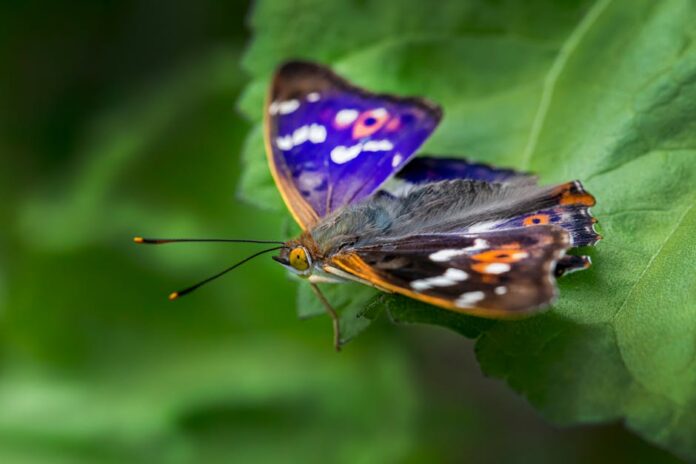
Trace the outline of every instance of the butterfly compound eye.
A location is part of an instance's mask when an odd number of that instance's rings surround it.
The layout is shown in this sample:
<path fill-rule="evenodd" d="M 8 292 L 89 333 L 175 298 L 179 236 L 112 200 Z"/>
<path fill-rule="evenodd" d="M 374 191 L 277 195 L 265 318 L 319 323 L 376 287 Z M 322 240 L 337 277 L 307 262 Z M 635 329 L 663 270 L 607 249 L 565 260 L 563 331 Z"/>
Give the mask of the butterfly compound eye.
<path fill-rule="evenodd" d="M 289 262 L 292 267 L 298 271 L 305 271 L 310 267 L 309 261 L 306 250 L 302 247 L 298 247 L 291 250 L 289 256 Z"/>

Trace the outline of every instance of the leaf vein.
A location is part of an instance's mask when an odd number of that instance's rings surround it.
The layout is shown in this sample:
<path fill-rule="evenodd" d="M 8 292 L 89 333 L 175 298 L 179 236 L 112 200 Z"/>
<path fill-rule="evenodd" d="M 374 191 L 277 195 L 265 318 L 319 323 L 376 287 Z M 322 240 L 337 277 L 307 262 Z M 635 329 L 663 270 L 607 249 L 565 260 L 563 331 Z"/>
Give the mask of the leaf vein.
<path fill-rule="evenodd" d="M 694 201 L 684 212 L 679 218 L 675 226 L 666 237 L 656 252 L 651 257 L 636 281 L 632 286 L 623 302 L 611 318 L 615 320 L 625 307 L 630 299 L 634 291 L 639 285 L 647 272 L 651 267 L 656 259 L 660 254 L 665 246 L 670 240 L 676 231 L 680 228 L 682 223 L 687 216 L 689 214 L 696 204 Z M 696 198 L 693 199 L 696 201 Z"/>
<path fill-rule="evenodd" d="M 532 125 L 527 143 L 522 155 L 522 169 L 528 170 L 532 155 L 536 149 L 540 135 L 543 129 L 555 90 L 557 82 L 569 59 L 587 33 L 612 0 L 598 0 L 574 29 L 563 44 L 545 77 L 542 88 L 542 93 Z"/>

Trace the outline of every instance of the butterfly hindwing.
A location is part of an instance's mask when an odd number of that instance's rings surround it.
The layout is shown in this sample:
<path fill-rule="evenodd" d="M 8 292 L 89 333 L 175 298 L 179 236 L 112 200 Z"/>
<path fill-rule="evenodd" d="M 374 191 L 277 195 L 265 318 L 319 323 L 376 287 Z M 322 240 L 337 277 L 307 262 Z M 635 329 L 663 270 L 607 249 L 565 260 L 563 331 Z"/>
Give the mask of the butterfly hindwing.
<path fill-rule="evenodd" d="M 317 223 L 318 219 L 346 205 L 366 197 L 375 191 L 395 172 L 405 165 L 438 124 L 442 113 L 439 107 L 423 99 L 374 94 L 354 86 L 323 66 L 305 62 L 289 62 L 279 68 L 272 82 L 265 111 L 265 138 L 270 167 L 277 185 L 288 207 L 299 224 L 306 229 Z"/>
<path fill-rule="evenodd" d="M 578 180 L 553 187 L 539 187 L 535 176 L 510 169 L 494 167 L 461 159 L 419 157 L 414 159 L 397 174 L 394 182 L 386 186 L 387 193 L 399 195 L 406 190 L 446 181 L 468 182 L 470 189 L 466 196 L 484 198 L 490 203 L 471 201 L 475 206 L 465 220 L 459 221 L 463 226 L 458 231 L 465 232 L 473 226 L 473 230 L 500 230 L 549 224 L 561 226 L 571 234 L 572 244 L 577 247 L 593 245 L 601 238 L 594 229 L 595 220 L 588 209 L 596 203 L 594 197 L 587 192 Z M 446 198 L 461 183 L 445 185 L 441 195 Z M 448 217 L 458 214 L 452 211 L 442 215 Z"/>
<path fill-rule="evenodd" d="M 551 224 L 557 225 L 564 228 L 570 233 L 572 245 L 576 247 L 593 245 L 602 238 L 595 230 L 596 219 L 591 215 L 589 208 L 595 204 L 595 198 L 587 192 L 578 180 L 546 189 L 536 202 L 523 209 L 517 214 L 510 214 L 509 218 L 500 221 L 493 229 L 497 230 Z"/>
<path fill-rule="evenodd" d="M 463 179 L 502 183 L 515 182 L 519 183 L 536 184 L 536 176 L 511 169 L 494 167 L 487 164 L 474 162 L 459 158 L 448 158 L 440 157 L 420 156 L 415 158 L 397 174 L 397 178 L 411 184 L 420 184 L 444 180 Z"/>
<path fill-rule="evenodd" d="M 569 234 L 560 227 L 547 225 L 531 228 L 462 235 L 419 235 L 341 251 L 331 258 L 325 271 L 352 278 L 387 291 L 398 293 L 457 312 L 490 317 L 513 317 L 550 304 L 556 295 L 555 277 L 556 265 L 570 246 Z"/>
<path fill-rule="evenodd" d="M 574 246 L 583 246 L 592 245 L 600 238 L 594 231 L 593 225 L 595 221 L 588 209 L 595 204 L 595 199 L 584 188 L 580 182 L 576 181 L 560 185 L 539 198 L 539 204 L 545 206 L 536 209 L 532 206 L 515 214 L 511 213 L 510 219 L 501 222 L 496 228 L 500 229 L 552 223 L 561 226 L 570 232 Z M 493 167 L 486 164 L 471 162 L 463 159 L 449 158 L 419 157 L 414 159 L 396 175 L 397 179 L 416 185 L 444 180 L 459 179 L 487 182 L 534 186 L 538 182 L 535 176 L 510 169 Z M 543 192 L 542 187 L 538 191 Z"/>
<path fill-rule="evenodd" d="M 498 230 L 510 230 L 550 224 L 560 226 L 570 233 L 572 246 L 576 247 L 593 245 L 601 238 L 594 228 L 596 221 L 588 209 L 596 203 L 594 197 L 586 191 L 578 180 L 554 186 L 540 186 L 523 183 L 491 183 L 466 179 L 425 184 L 419 189 L 412 190 L 404 199 L 410 209 L 431 211 L 441 219 L 429 229 L 433 231 L 470 233 Z M 451 198 L 466 197 L 466 201 L 454 202 Z M 410 198 L 414 198 L 418 202 L 411 202 Z"/>

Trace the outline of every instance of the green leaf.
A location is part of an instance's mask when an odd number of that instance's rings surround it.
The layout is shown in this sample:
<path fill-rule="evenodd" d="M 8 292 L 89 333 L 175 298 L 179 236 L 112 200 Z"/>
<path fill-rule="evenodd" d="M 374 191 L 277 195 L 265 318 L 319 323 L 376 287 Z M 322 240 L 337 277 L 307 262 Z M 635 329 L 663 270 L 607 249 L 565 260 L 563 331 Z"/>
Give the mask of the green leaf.
<path fill-rule="evenodd" d="M 600 219 L 605 239 L 591 253 L 595 266 L 589 271 L 569 276 L 561 280 L 561 298 L 551 311 L 524 321 L 491 323 L 441 312 L 401 298 L 382 298 L 396 319 L 444 325 L 471 337 L 481 332 L 476 351 L 484 372 L 506 380 L 548 418 L 563 425 L 620 419 L 647 439 L 689 459 L 696 459 L 696 364 L 696 287 L 693 276 L 696 248 L 696 34 L 696 4 L 690 0 L 565 2 L 537 1 L 517 7 L 497 2 L 441 2 L 436 9 L 418 1 L 398 2 L 305 1 L 300 5 L 266 0 L 259 3 L 252 21 L 256 35 L 244 61 L 253 78 L 239 105 L 256 125 L 247 142 L 244 196 L 277 210 L 283 206 L 268 190 L 272 183 L 260 166 L 265 163 L 259 129 L 263 91 L 273 67 L 284 59 L 299 56 L 320 60 L 360 84 L 376 90 L 423 95 L 444 105 L 445 119 L 423 151 L 462 156 L 535 171 L 548 183 L 580 179 L 599 201 L 593 213 Z"/>
<path fill-rule="evenodd" d="M 494 321 L 486 319 L 462 315 L 423 303 L 409 299 L 400 295 L 386 295 L 382 297 L 381 302 L 386 308 L 391 319 L 397 323 L 425 323 L 445 327 L 455 331 L 468 338 L 476 338 L 486 329 L 492 325 Z"/>
<path fill-rule="evenodd" d="M 370 287 L 355 283 L 348 283 L 340 285 L 320 285 L 320 290 L 339 314 L 339 322 L 341 333 L 340 344 L 345 344 L 357 336 L 370 325 L 371 320 L 378 314 L 371 310 L 368 317 L 364 313 L 372 304 L 378 292 Z M 301 282 L 298 288 L 297 307 L 297 313 L 300 318 L 308 318 L 326 314 L 325 308 L 306 282 Z"/>
<path fill-rule="evenodd" d="M 122 365 L 111 364 L 111 369 L 87 371 L 75 376 L 6 372 L 0 383 L 0 457 L 13 450 L 17 457 L 2 462 L 24 462 L 30 456 L 38 462 L 55 462 L 60 456 L 68 462 L 271 462 L 283 461 L 287 455 L 308 457 L 305 462 L 323 462 L 320 458 L 342 449 L 339 461 L 392 462 L 404 459 L 412 441 L 415 393 L 408 385 L 408 375 L 403 356 L 383 344 L 381 352 L 372 358 L 374 364 L 367 366 L 356 357 L 335 354 L 332 350 L 309 349 L 290 340 L 266 338 L 253 335 L 196 346 L 190 345 L 165 353 L 143 353 L 136 359 Z M 391 432 L 388 437 L 380 433 L 383 422 L 376 416 L 378 410 L 389 413 Z M 316 440 L 326 430 L 332 430 L 332 440 Z M 128 376 L 114 376 L 122 367 Z M 297 427 L 297 417 L 302 417 L 302 427 Z"/>

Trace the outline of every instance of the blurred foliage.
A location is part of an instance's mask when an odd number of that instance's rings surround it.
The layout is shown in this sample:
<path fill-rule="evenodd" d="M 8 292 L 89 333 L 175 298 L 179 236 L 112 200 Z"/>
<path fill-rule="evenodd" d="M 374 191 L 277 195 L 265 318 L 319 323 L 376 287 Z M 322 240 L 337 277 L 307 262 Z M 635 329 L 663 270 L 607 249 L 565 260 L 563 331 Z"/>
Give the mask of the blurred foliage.
<path fill-rule="evenodd" d="M 192 296 L 170 304 L 164 296 L 256 250 L 252 245 L 145 248 L 130 244 L 131 235 L 233 236 L 274 239 L 285 234 L 287 219 L 243 204 L 235 199 L 242 150 L 251 160 L 259 131 L 235 110 L 240 97 L 247 114 L 258 117 L 263 83 L 279 59 L 296 54 L 321 59 L 370 87 L 396 89 L 469 104 L 452 109 L 431 148 L 445 152 L 467 148 L 482 158 L 493 157 L 492 130 L 519 135 L 500 162 L 514 163 L 536 105 L 524 89 L 505 91 L 511 81 L 537 86 L 539 66 L 552 60 L 568 30 L 586 13 L 586 4 L 538 2 L 442 2 L 441 10 L 414 3 L 409 15 L 385 2 L 262 2 L 254 7 L 252 43 L 245 25 L 249 6 L 242 3 L 125 1 L 59 3 L 33 0 L 4 2 L 0 11 L 0 160 L 0 217 L 0 462 L 464 462 L 616 462 L 673 462 L 673 458 L 614 425 L 559 430 L 549 426 L 498 382 L 483 378 L 471 356 L 472 344 L 463 337 L 432 327 L 393 326 L 384 318 L 337 356 L 330 347 L 330 322 L 324 317 L 299 322 L 294 314 L 296 285 L 272 261 L 260 259 Z M 469 337 L 484 330 L 481 357 L 509 347 L 507 331 L 519 330 L 519 352 L 543 343 L 534 329 L 470 320 L 457 328 Z M 241 187 L 259 203 L 278 202 L 264 170 L 247 171 Z M 530 369 L 531 354 L 506 361 L 517 389 L 531 376 L 551 373 L 548 361 Z M 399 300 L 381 301 L 405 322 L 432 318 L 426 307 L 395 308 Z M 409 53 L 447 63 L 458 52 L 469 58 L 422 70 L 407 66 Z M 567 352 L 582 353 L 575 345 L 591 341 L 581 333 L 565 338 Z M 422 48 L 396 40 L 419 34 L 430 30 Z M 585 348 L 588 359 L 601 366 L 602 344 Z M 502 101 L 504 111 L 486 116 L 489 99 Z M 572 380 L 567 370 L 561 378 L 545 380 L 558 389 Z M 463 132 L 456 126 L 463 118 L 481 125 Z M 463 72 L 487 66 L 490 72 L 479 77 Z M 441 325 L 452 326 L 451 314 L 439 312 Z M 567 396 L 569 405 L 584 392 L 571 389 Z M 343 21 L 329 29 L 326 20 L 341 17 Z M 436 42 L 461 35 L 456 44 Z M 579 362 L 579 372 L 589 372 L 587 362 Z M 542 327 L 553 321 L 535 318 Z M 561 307 L 563 321 L 572 320 Z"/>

